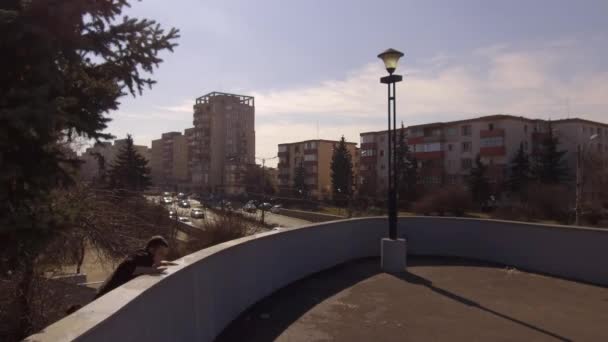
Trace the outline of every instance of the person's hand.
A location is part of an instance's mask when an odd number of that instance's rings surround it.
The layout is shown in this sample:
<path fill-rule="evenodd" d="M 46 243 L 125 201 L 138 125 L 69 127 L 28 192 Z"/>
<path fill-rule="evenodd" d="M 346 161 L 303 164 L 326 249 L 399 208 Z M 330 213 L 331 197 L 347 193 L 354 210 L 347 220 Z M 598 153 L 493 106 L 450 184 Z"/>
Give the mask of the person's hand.
<path fill-rule="evenodd" d="M 178 265 L 177 263 L 169 261 L 161 261 L 160 265 L 163 266 L 174 266 Z"/>
<path fill-rule="evenodd" d="M 152 267 L 150 274 L 160 274 L 164 273 L 165 270 L 166 272 L 167 267 L 159 266 L 155 267 Z"/>

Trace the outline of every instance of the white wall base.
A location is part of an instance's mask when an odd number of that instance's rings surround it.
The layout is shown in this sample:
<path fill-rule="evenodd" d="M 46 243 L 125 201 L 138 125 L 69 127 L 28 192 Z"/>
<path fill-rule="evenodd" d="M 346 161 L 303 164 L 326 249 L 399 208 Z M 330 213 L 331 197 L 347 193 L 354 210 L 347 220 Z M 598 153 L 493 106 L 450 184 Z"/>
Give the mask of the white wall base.
<path fill-rule="evenodd" d="M 407 252 L 406 243 L 406 239 L 397 239 L 395 240 L 387 238 L 383 238 L 381 241 L 381 268 L 386 272 L 391 273 L 395 273 L 404 272 L 406 269 Z"/>

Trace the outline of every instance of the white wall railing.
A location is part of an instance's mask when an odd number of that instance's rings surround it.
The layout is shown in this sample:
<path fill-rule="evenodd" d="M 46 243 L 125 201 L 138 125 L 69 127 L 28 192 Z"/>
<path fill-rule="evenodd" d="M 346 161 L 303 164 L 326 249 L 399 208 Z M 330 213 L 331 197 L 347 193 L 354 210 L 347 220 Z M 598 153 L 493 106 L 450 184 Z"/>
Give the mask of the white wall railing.
<path fill-rule="evenodd" d="M 286 285 L 311 274 L 354 259 L 379 255 L 381 237 L 386 235 L 387 223 L 385 218 L 364 218 L 323 223 L 282 231 L 265 233 L 228 242 L 199 251 L 178 260 L 179 265 L 171 268 L 166 275 L 139 277 L 84 307 L 75 313 L 27 339 L 31 341 L 212 341 L 230 322 L 251 305 Z M 508 265 L 530 271 L 608 286 L 608 231 L 501 221 L 451 218 L 405 217 L 399 220 L 401 236 L 408 236 L 408 254 L 464 257 Z"/>

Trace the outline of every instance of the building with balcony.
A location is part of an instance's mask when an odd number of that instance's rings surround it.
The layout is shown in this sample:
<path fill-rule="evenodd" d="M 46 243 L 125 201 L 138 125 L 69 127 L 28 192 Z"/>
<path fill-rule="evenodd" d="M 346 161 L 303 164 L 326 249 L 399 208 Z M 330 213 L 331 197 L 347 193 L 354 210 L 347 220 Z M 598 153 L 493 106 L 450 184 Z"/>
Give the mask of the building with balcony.
<path fill-rule="evenodd" d="M 295 184 L 294 180 L 298 168 L 304 168 L 305 180 L 309 196 L 316 199 L 329 198 L 332 192 L 331 187 L 331 162 L 334 148 L 340 141 L 324 140 L 317 139 L 291 143 L 278 144 L 278 155 L 279 159 L 278 168 L 278 187 L 280 192 L 286 195 L 295 195 L 300 190 L 295 188 Z M 359 151 L 356 143 L 347 143 L 347 148 L 351 154 L 353 165 L 353 185 L 356 185 L 357 173 L 359 166 Z"/>
<path fill-rule="evenodd" d="M 187 181 L 187 152 L 186 137 L 180 132 L 168 132 L 162 134 L 160 139 L 152 140 L 151 157 L 151 175 L 152 181 L 155 186 L 163 188 L 167 190 L 174 190 L 178 183 Z"/>
<path fill-rule="evenodd" d="M 255 163 L 255 106 L 254 97 L 216 92 L 212 92 L 196 99 L 194 106 L 193 124 L 194 128 L 189 130 L 189 150 L 191 154 L 188 161 L 192 187 L 193 191 L 217 192 L 234 194 L 244 191 L 243 183 L 244 175 L 247 169 L 247 165 Z"/>
<path fill-rule="evenodd" d="M 568 164 L 574 175 L 576 160 L 576 145 L 585 143 L 593 133 L 599 136 L 591 142 L 594 150 L 608 151 L 606 136 L 608 125 L 581 119 L 556 120 L 551 121 L 506 115 L 493 115 L 470 119 L 448 122 L 442 122 L 410 126 L 405 128 L 406 141 L 419 166 L 421 187 L 430 188 L 453 184 L 464 184 L 478 154 L 483 163 L 488 166 L 488 179 L 497 189 L 506 178 L 507 166 L 521 144 L 526 152 L 533 155 L 546 135 L 551 131 L 558 134 L 561 149 L 568 151 L 567 156 Z M 381 193 L 386 193 L 387 185 L 387 131 L 361 133 L 361 153 L 360 182 Z"/>

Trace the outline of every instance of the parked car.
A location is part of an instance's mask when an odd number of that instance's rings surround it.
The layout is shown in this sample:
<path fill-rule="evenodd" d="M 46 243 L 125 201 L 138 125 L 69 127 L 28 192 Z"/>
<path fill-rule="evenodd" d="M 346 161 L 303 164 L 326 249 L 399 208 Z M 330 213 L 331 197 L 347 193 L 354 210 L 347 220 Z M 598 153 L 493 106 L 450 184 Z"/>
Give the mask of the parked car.
<path fill-rule="evenodd" d="M 269 210 L 274 206 L 271 203 L 265 202 L 263 203 L 259 206 L 260 209 L 265 210 Z"/>
<path fill-rule="evenodd" d="M 178 207 L 185 208 L 190 208 L 190 204 L 189 201 L 185 200 L 180 200 L 182 201 L 179 201 L 178 205 L 180 206 Z"/>
<path fill-rule="evenodd" d="M 187 197 L 188 196 L 184 193 L 180 192 L 179 194 L 178 192 L 177 198 L 181 200 L 185 200 Z"/>
<path fill-rule="evenodd" d="M 202 219 L 206 218 L 205 217 L 204 212 L 202 209 L 198 208 L 195 208 L 191 210 L 190 214 L 191 218 Z"/>
<path fill-rule="evenodd" d="M 218 205 L 218 209 L 233 210 L 231 202 L 225 200 L 221 200 Z"/>
<path fill-rule="evenodd" d="M 173 203 L 173 199 L 170 197 L 163 197 L 161 200 L 161 204 L 169 204 Z"/>
<path fill-rule="evenodd" d="M 279 205 L 274 205 L 270 210 L 270 212 L 277 214 L 281 211 L 282 207 L 282 205 L 278 204 Z"/>
<path fill-rule="evenodd" d="M 162 195 L 164 197 L 172 197 L 172 194 L 169 192 L 163 192 Z"/>
<path fill-rule="evenodd" d="M 250 213 L 255 213 L 257 209 L 255 205 L 252 203 L 248 203 L 243 207 L 243 211 Z"/>
<path fill-rule="evenodd" d="M 173 210 L 170 210 L 169 213 L 169 218 L 174 219 L 177 217 L 177 211 Z"/>
<path fill-rule="evenodd" d="M 177 219 L 181 222 L 184 223 L 189 223 L 191 222 L 189 218 L 181 216 Z"/>

